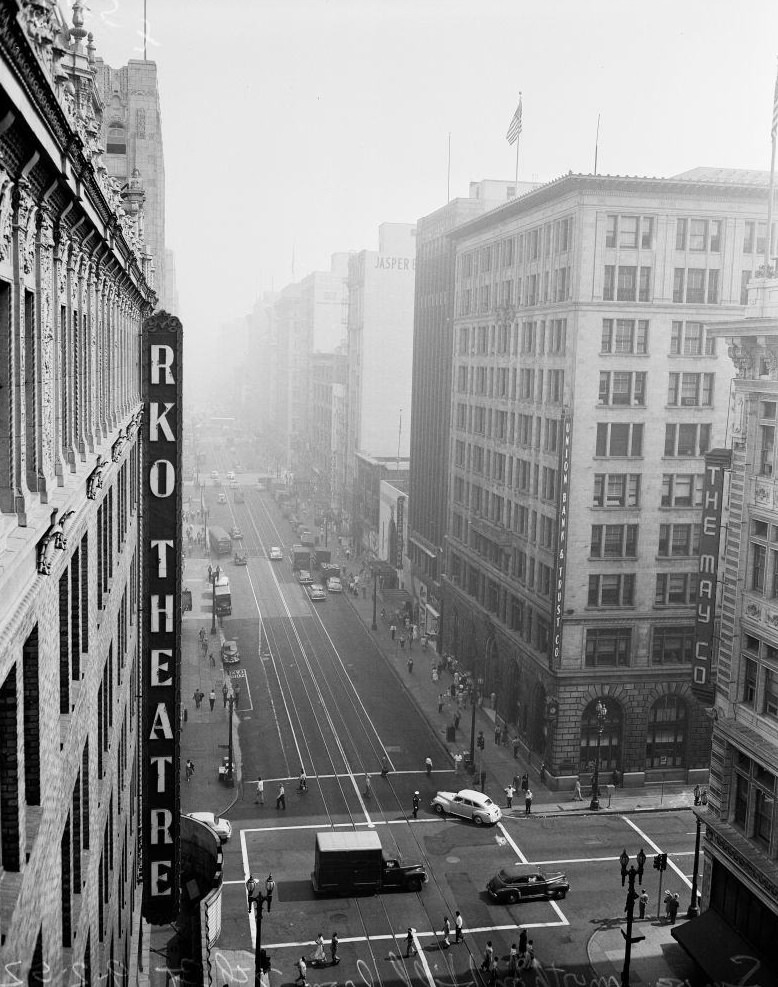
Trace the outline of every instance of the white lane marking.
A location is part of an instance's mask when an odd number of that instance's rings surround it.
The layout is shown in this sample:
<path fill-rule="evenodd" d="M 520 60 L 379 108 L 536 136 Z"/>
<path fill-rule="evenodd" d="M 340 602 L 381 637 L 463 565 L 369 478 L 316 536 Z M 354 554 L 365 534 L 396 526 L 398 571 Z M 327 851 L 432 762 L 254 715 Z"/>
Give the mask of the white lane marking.
<path fill-rule="evenodd" d="M 463 929 L 463 934 L 475 934 L 500 932 L 505 931 L 510 932 L 518 929 L 555 928 L 568 923 L 547 922 L 549 923 L 528 923 L 468 928 Z M 366 936 L 339 937 L 339 943 L 357 943 L 390 940 L 396 941 L 399 947 L 400 942 L 404 943 L 407 935 L 407 929 L 397 933 L 391 933 Z M 295 942 L 281 942 L 268 944 L 266 949 L 293 948 L 299 948 L 312 945 L 310 940 Z M 417 929 L 415 933 L 415 939 L 428 938 L 440 938 L 440 933 L 435 930 L 420 933 Z M 418 951 L 419 958 L 423 955 L 422 951 Z"/>
<path fill-rule="evenodd" d="M 591 857 L 532 861 L 533 865 L 541 866 L 560 865 L 586 863 L 601 862 L 610 862 L 619 860 L 619 856 L 606 856 L 604 857 Z M 678 851 L 671 854 L 674 856 L 692 856 L 695 851 Z"/>
<path fill-rule="evenodd" d="M 417 930 L 414 929 L 412 934 L 414 943 L 414 947 L 416 950 L 416 955 L 419 959 L 424 970 L 428 984 L 432 987 L 434 987 L 435 981 L 426 956 L 423 950 L 419 950 L 418 935 Z M 380 938 L 384 938 L 382 935 Z M 386 938 L 390 938 L 388 935 Z"/>
<path fill-rule="evenodd" d="M 632 821 L 629 817 L 621 816 L 621 818 L 631 826 L 646 842 L 656 853 L 663 852 L 657 844 Z M 668 853 L 668 866 L 672 868 L 679 878 L 689 887 L 691 887 L 691 882 L 683 873 L 670 857 Z"/>
<path fill-rule="evenodd" d="M 364 825 L 373 828 L 380 826 L 395 825 L 419 825 L 436 823 L 440 821 L 434 818 L 413 820 L 404 817 L 392 820 L 362 821 L 335 823 L 323 822 L 319 824 L 297 824 L 278 826 L 263 826 L 241 829 L 240 833 L 262 833 L 279 831 L 308 830 L 315 829 L 324 831 L 339 828 L 352 829 L 356 826 Z"/>

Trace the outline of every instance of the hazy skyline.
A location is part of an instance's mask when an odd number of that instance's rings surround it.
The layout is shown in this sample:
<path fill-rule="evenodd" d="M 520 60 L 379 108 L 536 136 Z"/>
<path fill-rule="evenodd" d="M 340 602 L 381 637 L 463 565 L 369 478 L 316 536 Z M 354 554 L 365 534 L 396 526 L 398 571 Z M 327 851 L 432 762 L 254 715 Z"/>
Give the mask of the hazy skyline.
<path fill-rule="evenodd" d="M 167 245 L 175 252 L 181 317 L 187 329 L 199 334 L 247 313 L 262 291 L 291 282 L 314 270 L 327 270 L 332 252 L 376 248 L 380 222 L 413 222 L 446 202 L 448 137 L 451 132 L 451 197 L 466 196 L 470 180 L 514 178 L 515 150 L 504 139 L 521 90 L 524 109 L 519 161 L 520 180 L 549 181 L 565 173 L 593 171 L 597 115 L 601 114 L 598 173 L 667 177 L 700 165 L 769 170 L 770 129 L 778 47 L 778 4 L 756 0 L 745 7 L 721 0 L 655 3 L 644 7 L 608 0 L 537 5 L 500 0 L 260 0 L 148 0 L 148 57 L 158 64 L 166 167 Z M 142 55 L 143 0 L 90 0 L 86 26 L 94 33 L 98 55 L 115 68 Z"/>

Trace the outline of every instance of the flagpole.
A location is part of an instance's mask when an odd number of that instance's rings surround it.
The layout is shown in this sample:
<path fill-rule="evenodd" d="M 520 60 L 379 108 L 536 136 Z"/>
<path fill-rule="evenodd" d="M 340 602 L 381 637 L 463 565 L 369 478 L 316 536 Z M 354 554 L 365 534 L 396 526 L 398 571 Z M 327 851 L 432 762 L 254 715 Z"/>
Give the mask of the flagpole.
<path fill-rule="evenodd" d="M 518 134 L 516 142 L 516 154 L 515 175 L 516 195 L 518 195 L 518 188 L 517 190 L 518 182 L 519 154 L 520 134 Z"/>
<path fill-rule="evenodd" d="M 600 118 L 600 114 L 598 113 L 597 125 L 596 130 L 595 148 L 594 161 L 594 175 L 597 176 L 598 160 L 598 146 L 599 136 Z"/>
<path fill-rule="evenodd" d="M 451 159 L 451 131 L 448 134 L 448 153 L 447 176 L 447 204 L 450 200 L 450 181 Z"/>
<path fill-rule="evenodd" d="M 776 143 L 776 135 L 773 135 L 772 140 L 771 163 L 768 196 L 767 227 L 765 241 L 765 255 L 764 262 L 766 268 L 770 268 L 772 257 L 775 253 L 772 249 L 772 228 L 775 179 Z"/>

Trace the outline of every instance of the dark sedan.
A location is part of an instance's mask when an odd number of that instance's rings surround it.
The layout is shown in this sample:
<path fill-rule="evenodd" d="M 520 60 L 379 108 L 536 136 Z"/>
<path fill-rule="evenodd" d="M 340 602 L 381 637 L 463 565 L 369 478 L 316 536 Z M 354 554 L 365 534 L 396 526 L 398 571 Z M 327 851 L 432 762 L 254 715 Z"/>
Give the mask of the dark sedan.
<path fill-rule="evenodd" d="M 571 887 L 565 873 L 542 871 L 537 867 L 527 864 L 516 863 L 505 866 L 492 877 L 487 884 L 486 889 L 493 900 L 502 904 L 512 904 L 523 900 L 564 898 Z"/>

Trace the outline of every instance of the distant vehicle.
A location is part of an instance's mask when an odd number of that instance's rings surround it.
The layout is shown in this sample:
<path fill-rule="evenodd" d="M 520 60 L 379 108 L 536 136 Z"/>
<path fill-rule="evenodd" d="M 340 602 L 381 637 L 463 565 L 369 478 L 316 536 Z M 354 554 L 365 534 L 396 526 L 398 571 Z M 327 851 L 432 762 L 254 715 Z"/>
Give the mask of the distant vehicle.
<path fill-rule="evenodd" d="M 303 528 L 299 535 L 301 544 L 305 547 L 312 549 L 315 544 L 315 537 L 309 529 Z"/>
<path fill-rule="evenodd" d="M 341 572 L 341 568 L 339 564 L 330 562 L 322 562 L 320 565 L 320 569 L 322 573 L 322 576 L 326 578 L 330 576 L 340 576 Z"/>
<path fill-rule="evenodd" d="M 240 655 L 237 643 L 235 640 L 229 640 L 224 642 L 221 646 L 221 659 L 224 664 L 237 664 L 240 660 Z"/>
<path fill-rule="evenodd" d="M 539 867 L 527 864 L 515 863 L 502 868 L 487 882 L 486 889 L 490 897 L 497 902 L 510 904 L 529 899 L 564 899 L 570 889 L 569 881 L 563 872 L 542 871 Z"/>
<path fill-rule="evenodd" d="M 312 601 L 319 601 L 326 600 L 326 594 L 324 588 L 321 584 L 311 583 L 308 588 L 308 592 L 309 596 Z"/>
<path fill-rule="evenodd" d="M 210 473 L 211 478 L 213 479 L 217 479 L 219 478 L 219 474 L 218 470 L 214 469 L 212 469 Z"/>
<path fill-rule="evenodd" d="M 205 825 L 219 838 L 222 844 L 226 842 L 231 838 L 232 830 L 231 823 L 227 820 L 217 816 L 213 813 L 209 812 L 193 812 L 187 814 L 187 817 L 196 820 Z"/>
<path fill-rule="evenodd" d="M 222 555 L 231 554 L 232 550 L 231 538 L 225 530 L 218 526 L 212 526 L 208 528 L 209 538 L 209 542 L 211 551 L 218 556 Z"/>
<path fill-rule="evenodd" d="M 331 550 L 324 548 L 316 548 L 314 553 L 316 560 L 317 568 L 323 569 L 324 564 L 331 564 Z"/>
<path fill-rule="evenodd" d="M 247 566 L 247 555 L 244 553 L 236 552 L 234 556 L 234 563 L 239 566 Z"/>
<path fill-rule="evenodd" d="M 313 580 L 309 571 L 307 570 L 299 570 L 297 577 L 300 584 L 312 584 Z"/>
<path fill-rule="evenodd" d="M 442 816 L 448 814 L 471 820 L 475 825 L 495 824 L 501 819 L 502 813 L 500 808 L 484 793 L 465 789 L 456 793 L 441 791 L 437 793 L 431 804 L 431 808 L 438 814 Z"/>
<path fill-rule="evenodd" d="M 327 579 L 326 588 L 331 593 L 342 593 L 343 590 L 342 583 L 339 577 L 335 576 L 332 576 Z"/>
<path fill-rule="evenodd" d="M 290 554 L 290 561 L 293 571 L 298 571 L 301 569 L 310 570 L 311 558 L 310 549 L 298 544 L 291 547 Z"/>
<path fill-rule="evenodd" d="M 221 492 L 220 492 L 217 498 L 217 502 L 220 504 L 224 504 L 227 503 L 227 499 L 226 495 L 223 491 Z"/>
<path fill-rule="evenodd" d="M 239 540 L 243 538 L 243 535 L 241 530 L 237 525 L 233 525 L 230 530 L 229 534 L 231 539 L 235 540 Z"/>
<path fill-rule="evenodd" d="M 215 613 L 217 617 L 230 616 L 232 612 L 231 599 L 231 592 L 229 580 L 227 576 L 221 576 L 217 581 L 214 589 Z"/>
<path fill-rule="evenodd" d="M 231 470 L 227 472 L 227 479 L 231 481 L 235 479 L 235 475 L 234 471 Z"/>
<path fill-rule="evenodd" d="M 276 546 L 270 547 L 269 556 L 270 560 L 283 560 L 283 554 L 281 548 Z"/>
<path fill-rule="evenodd" d="M 315 865 L 311 878 L 314 891 L 317 895 L 353 895 L 378 892 L 386 890 L 420 891 L 427 880 L 426 872 L 421 864 L 402 865 L 398 859 L 384 857 L 379 835 L 374 830 L 351 832 L 322 832 L 316 834 Z"/>

